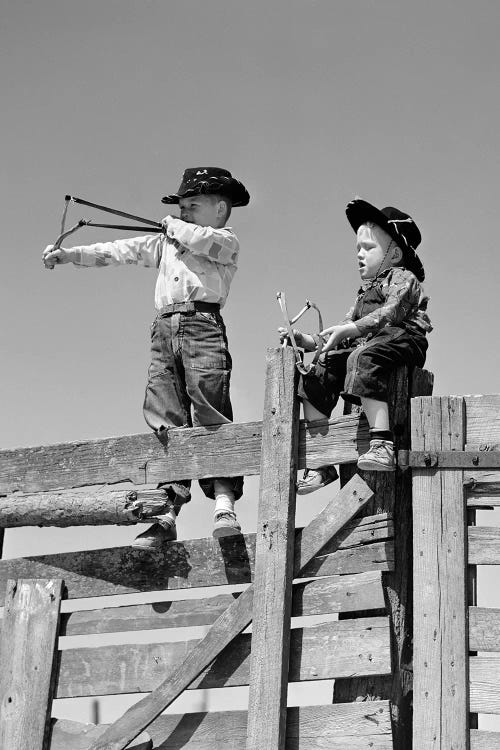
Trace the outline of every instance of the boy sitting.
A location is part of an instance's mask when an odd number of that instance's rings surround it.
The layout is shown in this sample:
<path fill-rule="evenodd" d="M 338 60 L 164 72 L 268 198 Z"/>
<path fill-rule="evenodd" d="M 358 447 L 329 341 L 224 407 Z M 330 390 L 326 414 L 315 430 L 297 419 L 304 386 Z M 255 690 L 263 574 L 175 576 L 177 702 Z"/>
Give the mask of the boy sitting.
<path fill-rule="evenodd" d="M 47 269 L 69 261 L 78 266 L 103 266 L 125 264 L 140 264 L 158 269 L 155 293 L 156 316 L 151 333 L 151 360 L 143 410 L 146 421 L 164 446 L 168 446 L 168 428 L 229 423 L 233 418 L 229 392 L 231 361 L 224 323 L 220 311 L 226 300 L 237 266 L 239 242 L 232 229 L 226 226 L 232 207 L 248 205 L 249 193 L 227 170 L 215 167 L 185 169 L 178 192 L 162 198 L 163 203 L 180 205 L 180 218 L 166 216 L 163 222 L 166 234 L 144 236 L 55 250 L 50 244 L 42 255 Z M 234 511 L 234 503 L 242 495 L 243 477 L 200 480 L 200 485 L 206 496 L 215 500 L 213 536 L 220 537 L 238 534 L 242 532 Z M 191 499 L 189 481 L 161 483 L 169 500 L 169 510 L 161 519 L 136 538 L 132 546 L 144 550 L 152 550 L 177 537 L 176 518 L 182 505 Z"/>
<path fill-rule="evenodd" d="M 370 449 L 359 457 L 357 464 L 360 469 L 374 471 L 393 471 L 395 467 L 393 436 L 390 426 L 387 399 L 387 383 L 390 372 L 401 364 L 423 367 L 428 344 L 425 334 L 433 330 L 426 312 L 428 299 L 423 292 L 424 269 L 416 251 L 422 237 L 411 216 L 393 207 L 379 209 L 358 198 L 347 204 L 346 215 L 357 236 L 357 257 L 362 284 L 354 304 L 342 322 L 319 333 L 326 341 L 322 354 L 314 370 L 301 377 L 298 394 L 303 402 L 305 420 L 328 419 L 341 394 L 345 400 L 362 405 L 370 430 Z M 307 494 L 334 481 L 338 476 L 334 466 L 325 466 L 315 471 L 307 469 L 297 484 L 297 494 Z M 314 337 L 296 331 L 297 344 L 308 351 L 315 350 L 317 341 Z M 281 339 L 286 339 L 286 328 L 279 328 Z"/>

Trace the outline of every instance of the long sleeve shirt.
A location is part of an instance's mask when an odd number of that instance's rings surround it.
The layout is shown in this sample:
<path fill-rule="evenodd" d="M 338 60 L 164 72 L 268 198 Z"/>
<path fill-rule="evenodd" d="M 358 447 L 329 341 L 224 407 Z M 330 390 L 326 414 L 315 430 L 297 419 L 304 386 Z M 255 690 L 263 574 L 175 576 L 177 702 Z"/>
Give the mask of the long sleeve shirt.
<path fill-rule="evenodd" d="M 217 228 L 193 224 L 168 216 L 163 221 L 167 229 L 166 234 L 156 234 L 72 247 L 74 265 L 85 267 L 100 267 L 125 264 L 141 265 L 158 269 L 155 293 L 155 305 L 157 309 L 172 303 L 192 301 L 202 301 L 224 305 L 237 267 L 239 248 L 238 240 L 231 227 Z"/>
<path fill-rule="evenodd" d="M 432 325 L 426 311 L 428 298 L 424 293 L 422 286 L 413 273 L 402 267 L 392 267 L 374 279 L 365 281 L 359 291 L 354 304 L 346 315 L 344 322 L 354 322 L 363 337 L 373 335 L 386 326 L 399 326 L 407 330 L 424 334 L 432 330 Z"/>

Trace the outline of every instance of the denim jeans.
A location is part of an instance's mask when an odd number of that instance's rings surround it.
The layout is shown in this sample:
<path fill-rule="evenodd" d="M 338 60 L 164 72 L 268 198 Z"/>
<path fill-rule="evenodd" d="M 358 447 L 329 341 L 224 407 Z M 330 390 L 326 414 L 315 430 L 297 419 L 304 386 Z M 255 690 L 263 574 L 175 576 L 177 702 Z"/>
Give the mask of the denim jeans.
<path fill-rule="evenodd" d="M 233 417 L 229 391 L 232 362 L 228 347 L 225 325 L 220 313 L 195 311 L 187 313 L 159 314 L 151 328 L 151 357 L 143 411 L 146 422 L 155 432 L 162 443 L 168 444 L 168 428 L 223 424 L 231 422 Z M 208 498 L 214 498 L 214 479 L 201 479 L 198 483 Z M 237 500 L 242 495 L 243 477 L 233 477 L 227 479 L 231 484 Z"/>

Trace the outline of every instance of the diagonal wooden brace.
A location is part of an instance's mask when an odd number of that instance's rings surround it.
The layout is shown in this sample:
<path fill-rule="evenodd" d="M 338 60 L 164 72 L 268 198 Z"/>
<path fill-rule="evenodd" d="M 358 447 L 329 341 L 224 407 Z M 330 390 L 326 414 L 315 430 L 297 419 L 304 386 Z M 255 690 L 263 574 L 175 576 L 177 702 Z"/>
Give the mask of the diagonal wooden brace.
<path fill-rule="evenodd" d="M 252 617 L 254 588 L 252 584 L 217 620 L 206 635 L 169 677 L 151 693 L 129 709 L 90 746 L 88 750 L 122 750 L 134 739 L 182 693 L 211 662 L 217 657 L 226 646 L 250 624 Z M 297 533 L 295 544 L 294 575 L 298 574 L 305 566 L 373 497 L 373 492 L 359 475 L 355 475 L 338 493 L 319 515 L 306 527 Z"/>

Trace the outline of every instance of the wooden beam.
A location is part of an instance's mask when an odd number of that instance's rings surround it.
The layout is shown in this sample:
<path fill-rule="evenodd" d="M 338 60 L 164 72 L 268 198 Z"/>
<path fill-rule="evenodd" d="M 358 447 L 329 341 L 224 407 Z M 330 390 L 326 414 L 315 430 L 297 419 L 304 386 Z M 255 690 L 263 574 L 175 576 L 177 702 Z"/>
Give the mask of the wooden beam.
<path fill-rule="evenodd" d="M 295 524 L 295 509 L 299 405 L 296 396 L 296 382 L 298 378 L 293 349 L 287 348 L 268 349 L 266 384 L 264 406 L 259 499 L 256 540 L 256 556 L 252 626 L 252 649 L 248 715 L 247 750 L 284 750 L 286 731 L 286 715 L 287 699 Z"/>
<path fill-rule="evenodd" d="M 6 596 L 0 650 L 0 662 L 2 666 L 0 677 L 0 747 L 10 750 L 42 750 L 47 746 L 52 702 L 53 674 L 55 660 L 62 586 L 62 580 L 19 580 L 9 582 Z"/>
<path fill-rule="evenodd" d="M 468 395 L 464 396 L 467 419 L 466 424 L 465 444 L 469 445 L 485 446 L 491 447 L 500 444 L 500 394 L 492 395 Z"/>
<path fill-rule="evenodd" d="M 469 609 L 469 648 L 473 651 L 485 651 L 500 652 L 500 609 L 470 606 Z"/>
<path fill-rule="evenodd" d="M 60 653 L 60 664 L 56 697 L 61 698 L 153 691 L 165 675 L 175 673 L 202 641 L 192 640 L 142 644 L 126 644 L 66 649 Z M 289 682 L 330 679 L 356 675 L 390 674 L 389 629 L 387 616 L 350 620 L 332 621 L 291 630 Z M 249 685 L 251 634 L 239 634 L 190 684 L 188 689 L 198 689 L 245 686 Z"/>
<path fill-rule="evenodd" d="M 0 495 L 22 492 L 29 493 L 73 488 L 85 486 L 128 482 L 132 485 L 152 484 L 159 481 L 222 476 L 254 475 L 259 474 L 262 433 L 262 422 L 240 424 L 234 423 L 210 427 L 180 428 L 169 430 L 169 443 L 166 450 L 152 433 L 0 451 Z M 365 420 L 355 414 L 315 423 L 307 426 L 301 421 L 299 431 L 298 468 L 319 466 L 327 460 L 334 463 L 355 461 L 368 442 L 368 432 Z"/>
<path fill-rule="evenodd" d="M 470 750 L 493 750 L 500 747 L 500 732 L 481 731 L 473 728 L 470 732 Z"/>
<path fill-rule="evenodd" d="M 89 750 L 121 750 L 156 718 L 183 690 L 187 688 L 200 673 L 223 649 L 226 645 L 248 625 L 252 618 L 253 589 L 252 585 L 238 598 L 214 624 L 205 638 L 201 640 L 176 670 L 148 696 L 137 703 L 106 731 L 101 740 L 93 744 Z M 352 480 L 332 501 L 316 519 L 300 533 L 300 544 L 296 545 L 296 559 L 301 561 L 295 568 L 295 574 L 318 552 L 325 543 L 325 534 L 328 539 L 333 535 L 331 529 L 328 533 L 326 518 L 331 518 L 332 509 L 337 531 L 354 516 L 372 497 L 371 491 L 361 477 Z M 323 519 L 324 527 L 318 530 L 317 525 Z M 297 558 L 297 549 L 301 550 Z"/>
<path fill-rule="evenodd" d="M 9 578 L 35 578 L 64 577 L 68 598 L 72 599 L 152 591 L 188 589 L 199 587 L 210 587 L 228 584 L 246 584 L 252 582 L 255 548 L 255 534 L 245 536 L 231 537 L 217 541 L 211 538 L 172 542 L 159 552 L 145 556 L 142 552 L 123 547 L 0 560 L 0 596 L 2 596 Z M 353 574 L 371 571 L 392 569 L 394 562 L 392 532 L 392 526 L 384 521 L 379 522 L 371 518 L 358 520 L 347 536 L 343 528 L 338 538 L 326 543 L 324 549 L 305 566 L 299 576 L 306 577 Z"/>
<path fill-rule="evenodd" d="M 211 625 L 240 594 L 235 592 L 197 599 L 176 600 L 62 613 L 60 620 L 60 635 L 67 636 L 125 632 Z M 381 572 L 374 571 L 355 575 L 333 576 L 295 584 L 292 593 L 292 617 L 305 616 L 378 609 L 384 606 Z"/>
<path fill-rule="evenodd" d="M 488 714 L 500 714 L 500 656 L 472 656 L 469 661 L 470 663 L 470 705 L 471 711 Z"/>
<path fill-rule="evenodd" d="M 387 700 L 378 702 L 295 707 L 287 710 L 286 746 L 288 750 L 317 750 L 322 747 L 332 750 L 368 750 L 392 750 L 392 737 L 389 706 Z M 244 710 L 180 715 L 164 715 L 155 720 L 148 730 L 154 741 L 154 746 L 163 750 L 217 750 L 228 748 L 232 750 L 244 750 L 246 742 L 247 714 Z"/>
<path fill-rule="evenodd" d="M 496 527 L 481 527 L 477 526 L 468 528 L 469 548 L 468 561 L 470 565 L 477 565 L 481 564 L 488 565 L 495 565 L 500 564 L 500 528 Z"/>
<path fill-rule="evenodd" d="M 414 747 L 420 750 L 453 748 L 466 750 L 469 735 L 468 666 L 467 617 L 466 521 L 462 471 L 458 469 L 443 469 L 431 472 L 416 468 L 413 472 L 414 544 L 414 603 L 417 616 L 414 623 Z M 463 399 L 456 397 L 425 397 L 412 400 L 412 448 L 421 451 L 464 450 Z"/>
<path fill-rule="evenodd" d="M 87 750 L 90 741 L 98 737 L 104 732 L 108 725 L 101 725 L 85 724 L 71 720 L 59 719 L 53 719 L 52 724 L 51 738 L 49 750 Z M 127 750 L 153 750 L 153 741 L 147 732 L 144 732 L 127 746 Z"/>

